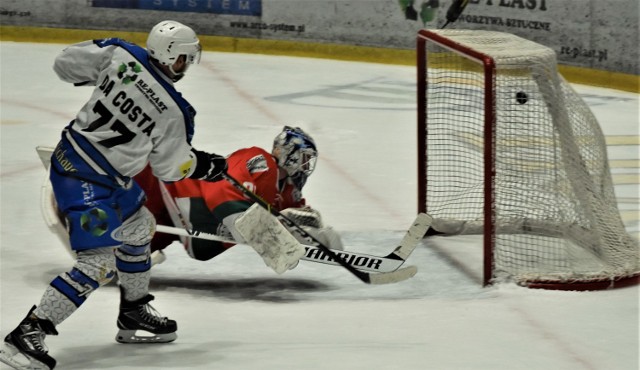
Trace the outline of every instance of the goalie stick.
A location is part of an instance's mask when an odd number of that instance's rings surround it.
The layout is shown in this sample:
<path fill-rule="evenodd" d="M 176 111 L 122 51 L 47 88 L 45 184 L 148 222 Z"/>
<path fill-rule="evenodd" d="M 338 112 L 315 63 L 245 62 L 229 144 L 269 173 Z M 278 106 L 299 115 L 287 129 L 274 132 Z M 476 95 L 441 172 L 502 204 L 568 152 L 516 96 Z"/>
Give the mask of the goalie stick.
<path fill-rule="evenodd" d="M 248 189 L 235 179 L 225 172 L 224 178 L 245 195 L 252 200 L 268 211 L 284 224 L 289 230 L 294 229 L 300 233 L 304 238 L 313 242 L 313 246 L 319 249 L 335 262 L 346 269 L 363 282 L 369 284 L 383 284 L 399 282 L 413 277 L 417 272 L 416 266 L 411 266 L 387 272 L 373 273 L 359 270 L 342 257 L 323 244 L 290 219 L 283 215 L 277 210 L 255 193 Z M 413 226 L 405 236 L 405 239 L 412 240 L 417 238 L 418 242 L 425 234 L 431 222 L 431 217 L 425 214 L 419 214 Z M 393 251 L 387 258 L 394 259 L 400 259 L 403 263 L 417 245 L 417 240 L 414 245 L 408 245 L 404 248 L 402 244 Z"/>
<path fill-rule="evenodd" d="M 395 271 L 401 267 L 416 247 L 424 234 L 428 228 L 430 223 L 430 218 L 425 214 L 419 214 L 415 221 L 409 229 L 399 245 L 393 252 L 386 256 L 378 256 L 348 251 L 346 250 L 341 251 L 329 249 L 334 253 L 346 261 L 355 268 L 362 271 L 382 273 Z M 157 232 L 175 235 L 229 243 L 238 243 L 235 241 L 215 234 L 158 224 L 156 228 Z M 303 245 L 306 251 L 301 260 L 332 265 L 340 265 L 318 247 Z"/>

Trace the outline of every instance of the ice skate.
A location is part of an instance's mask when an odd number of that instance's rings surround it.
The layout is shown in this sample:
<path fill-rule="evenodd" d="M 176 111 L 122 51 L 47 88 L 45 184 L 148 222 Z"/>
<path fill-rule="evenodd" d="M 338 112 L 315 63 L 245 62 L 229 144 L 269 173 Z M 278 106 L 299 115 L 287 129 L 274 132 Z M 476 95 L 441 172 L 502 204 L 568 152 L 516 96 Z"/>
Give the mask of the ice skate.
<path fill-rule="evenodd" d="M 50 370 L 54 368 L 57 361 L 48 355 L 48 349 L 44 342 L 45 335 L 57 335 L 54 325 L 48 320 L 39 319 L 31 314 L 37 306 L 33 306 L 27 315 L 18 326 L 18 327 L 6 336 L 0 352 L 0 361 L 15 369 L 26 370 Z"/>
<path fill-rule="evenodd" d="M 121 293 L 121 298 L 120 311 L 117 322 L 118 328 L 120 329 L 116 337 L 116 341 L 122 343 L 165 343 L 174 341 L 177 337 L 176 333 L 177 325 L 175 321 L 162 316 L 148 303 L 155 298 L 150 294 L 136 301 L 130 302 L 125 300 L 124 293 Z"/>

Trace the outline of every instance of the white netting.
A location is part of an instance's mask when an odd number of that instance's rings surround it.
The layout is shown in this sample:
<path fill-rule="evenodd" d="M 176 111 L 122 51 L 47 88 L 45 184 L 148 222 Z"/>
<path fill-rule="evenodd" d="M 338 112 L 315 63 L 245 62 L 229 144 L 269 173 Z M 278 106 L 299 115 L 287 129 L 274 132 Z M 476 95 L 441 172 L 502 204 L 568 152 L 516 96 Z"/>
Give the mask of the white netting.
<path fill-rule="evenodd" d="M 557 72 L 554 50 L 510 34 L 473 30 L 442 30 L 433 32 L 463 46 L 491 57 L 495 64 L 495 75 L 486 76 L 481 63 L 442 43 L 427 41 L 426 98 L 426 211 L 435 218 L 433 228 L 441 232 L 463 234 L 484 233 L 484 206 L 489 194 L 485 188 L 485 94 L 495 94 L 492 156 L 492 165 L 495 170 L 493 185 L 495 236 L 493 276 L 521 280 L 556 281 L 564 282 L 619 278 L 638 274 L 640 270 L 639 243 L 626 233 L 617 208 L 607 157 L 605 140 L 597 121 L 583 101 Z M 494 78 L 494 92 L 485 90 L 485 78 Z"/>

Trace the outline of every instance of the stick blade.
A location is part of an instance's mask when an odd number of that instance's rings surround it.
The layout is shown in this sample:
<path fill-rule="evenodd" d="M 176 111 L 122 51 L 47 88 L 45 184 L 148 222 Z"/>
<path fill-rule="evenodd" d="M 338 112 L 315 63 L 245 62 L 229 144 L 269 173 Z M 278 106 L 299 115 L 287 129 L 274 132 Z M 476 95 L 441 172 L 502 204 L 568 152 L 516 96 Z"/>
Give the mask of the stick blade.
<path fill-rule="evenodd" d="M 432 217 L 425 213 L 419 213 L 415 220 L 405 235 L 400 244 L 393 253 L 394 254 L 404 260 L 408 258 L 422 239 L 430 227 L 433 221 Z"/>
<path fill-rule="evenodd" d="M 378 285 L 395 283 L 403 281 L 411 278 L 416 275 L 417 271 L 417 266 L 409 266 L 391 272 L 374 274 L 370 274 L 368 283 L 374 285 Z"/>

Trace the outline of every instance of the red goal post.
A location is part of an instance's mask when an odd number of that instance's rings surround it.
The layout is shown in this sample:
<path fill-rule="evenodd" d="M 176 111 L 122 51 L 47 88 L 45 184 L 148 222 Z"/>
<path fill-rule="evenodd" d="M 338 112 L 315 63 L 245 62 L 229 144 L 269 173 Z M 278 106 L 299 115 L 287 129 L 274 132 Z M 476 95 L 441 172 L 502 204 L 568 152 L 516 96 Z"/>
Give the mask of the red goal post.
<path fill-rule="evenodd" d="M 604 136 L 590 109 L 558 73 L 555 53 L 552 49 L 511 34 L 476 30 L 420 30 L 417 37 L 418 189 L 418 212 L 425 212 L 434 217 L 433 230 L 444 235 L 476 235 L 483 251 L 483 281 L 485 285 L 502 281 L 513 281 L 521 285 L 537 288 L 575 290 L 594 290 L 636 284 L 640 281 L 640 255 L 638 242 L 626 232 L 618 211 L 609 169 Z"/>

